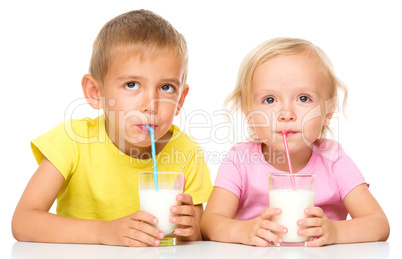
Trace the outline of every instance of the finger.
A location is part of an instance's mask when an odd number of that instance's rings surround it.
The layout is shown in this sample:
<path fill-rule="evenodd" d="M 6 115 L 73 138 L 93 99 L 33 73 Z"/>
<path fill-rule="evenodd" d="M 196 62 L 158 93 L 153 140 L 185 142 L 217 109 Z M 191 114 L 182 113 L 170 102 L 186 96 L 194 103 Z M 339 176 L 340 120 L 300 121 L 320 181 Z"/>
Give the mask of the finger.
<path fill-rule="evenodd" d="M 157 238 L 155 238 L 143 232 L 136 229 L 130 229 L 125 237 L 131 239 L 130 241 L 133 240 L 137 241 L 141 243 L 144 243 L 148 245 L 155 246 L 159 246 L 160 242 L 161 241 Z M 139 243 L 138 245 L 140 245 Z"/>
<path fill-rule="evenodd" d="M 171 206 L 170 209 L 171 213 L 177 214 L 184 215 L 194 216 L 195 215 L 195 211 L 194 206 L 183 205 L 181 206 Z"/>
<path fill-rule="evenodd" d="M 301 219 L 297 221 L 297 225 L 301 227 L 311 227 L 322 226 L 323 224 L 323 219 L 320 217 L 316 217 L 318 218 L 311 218 Z"/>
<path fill-rule="evenodd" d="M 271 241 L 267 240 L 257 236 L 254 236 L 252 239 L 252 245 L 254 245 L 258 247 L 268 247 L 273 245 Z"/>
<path fill-rule="evenodd" d="M 260 217 L 264 219 L 268 219 L 272 217 L 274 215 L 280 215 L 282 213 L 281 209 L 277 208 L 274 208 L 270 207 L 268 208 L 263 210 L 263 211 L 260 215 Z"/>
<path fill-rule="evenodd" d="M 308 248 L 309 247 L 318 247 L 322 246 L 326 244 L 325 239 L 324 237 L 321 237 L 315 240 L 309 241 L 307 243 Z"/>
<path fill-rule="evenodd" d="M 158 229 L 154 226 L 147 223 L 135 220 L 133 220 L 133 221 L 129 227 L 130 229 L 134 229 L 135 230 L 140 231 L 146 234 L 160 239 L 164 237 L 164 233 Z"/>
<path fill-rule="evenodd" d="M 315 227 L 313 228 L 301 229 L 297 232 L 299 236 L 316 237 L 320 237 L 324 235 L 324 231 L 323 228 L 319 227 Z"/>
<path fill-rule="evenodd" d="M 192 227 L 182 227 L 180 228 L 176 228 L 175 230 L 175 234 L 179 236 L 191 236 L 194 232 L 194 228 Z"/>
<path fill-rule="evenodd" d="M 169 220 L 171 223 L 186 226 L 194 226 L 196 225 L 196 221 L 194 217 L 186 216 L 171 216 L 169 219 Z"/>
<path fill-rule="evenodd" d="M 257 236 L 260 238 L 270 242 L 279 243 L 283 242 L 282 241 L 282 238 L 270 231 L 269 230 L 260 228 L 260 229 L 257 230 L 256 235 Z"/>
<path fill-rule="evenodd" d="M 138 211 L 130 215 L 130 219 L 138 221 L 142 221 L 146 222 L 150 224 L 155 224 L 159 221 L 158 220 L 156 217 L 149 213 L 144 211 Z"/>
<path fill-rule="evenodd" d="M 310 207 L 305 209 L 305 214 L 308 216 L 322 217 L 326 215 L 324 214 L 323 210 L 319 207 Z"/>
<path fill-rule="evenodd" d="M 186 193 L 182 193 L 184 194 L 179 194 L 176 196 L 176 200 L 180 202 L 184 205 L 193 205 L 193 200 L 191 195 Z"/>
<path fill-rule="evenodd" d="M 286 234 L 287 232 L 287 228 L 279 224 L 272 221 L 267 220 L 263 220 L 262 222 L 261 220 L 260 226 L 261 228 L 275 232 L 280 233 Z"/>
<path fill-rule="evenodd" d="M 124 237 L 125 241 L 124 245 L 126 246 L 133 247 L 149 247 L 150 245 L 143 242 L 141 242 L 137 240 L 132 239 L 128 237 Z"/>

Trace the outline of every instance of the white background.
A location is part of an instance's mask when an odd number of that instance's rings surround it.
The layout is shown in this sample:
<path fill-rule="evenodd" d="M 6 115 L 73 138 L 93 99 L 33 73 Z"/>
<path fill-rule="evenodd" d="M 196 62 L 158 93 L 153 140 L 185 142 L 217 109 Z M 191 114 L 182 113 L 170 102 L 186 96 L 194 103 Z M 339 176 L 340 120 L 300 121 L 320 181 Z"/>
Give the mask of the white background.
<path fill-rule="evenodd" d="M 156 12 L 168 20 L 187 39 L 190 59 L 188 80 L 190 91 L 184 106 L 184 113 L 175 122 L 185 131 L 200 141 L 205 150 L 213 181 L 219 165 L 219 155 L 228 150 L 232 144 L 226 139 L 217 143 L 217 136 L 211 133 L 213 126 L 224 122 L 223 117 L 214 114 L 222 109 L 223 101 L 233 88 L 240 63 L 246 54 L 259 43 L 273 37 L 300 37 L 311 41 L 323 49 L 333 61 L 337 74 L 349 87 L 348 121 L 338 113 L 334 119 L 337 139 L 359 167 L 370 184 L 370 189 L 385 211 L 391 223 L 391 235 L 389 240 L 391 247 L 399 245 L 398 232 L 402 230 L 400 218 L 397 213 L 401 195 L 400 166 L 402 141 L 400 137 L 402 45 L 401 28 L 402 23 L 401 8 L 397 1 L 183 1 L 169 1 L 38 1 L 14 1 L 0 4 L 0 58 L 1 164 L 0 198 L 2 203 L 0 240 L 2 249 L 9 259 L 14 240 L 11 234 L 11 218 L 16 205 L 27 183 L 37 167 L 30 148 L 30 141 L 64 120 L 66 111 L 70 104 L 75 102 L 82 103 L 81 78 L 87 72 L 92 49 L 92 44 L 100 28 L 110 19 L 129 10 L 144 8 Z M 80 105 L 74 112 L 74 117 L 94 117 L 99 114 L 87 105 Z M 207 115 L 201 116 L 200 111 Z"/>

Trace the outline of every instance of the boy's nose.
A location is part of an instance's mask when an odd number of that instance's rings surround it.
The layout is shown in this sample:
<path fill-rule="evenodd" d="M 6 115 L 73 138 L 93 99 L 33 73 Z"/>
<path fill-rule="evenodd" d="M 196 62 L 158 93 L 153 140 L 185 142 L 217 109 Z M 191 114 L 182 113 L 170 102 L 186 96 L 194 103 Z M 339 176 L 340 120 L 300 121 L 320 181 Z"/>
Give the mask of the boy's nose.
<path fill-rule="evenodd" d="M 158 99 L 157 93 L 151 92 L 145 94 L 144 95 L 141 101 L 141 110 L 142 112 L 155 113 L 157 110 L 157 97 Z"/>

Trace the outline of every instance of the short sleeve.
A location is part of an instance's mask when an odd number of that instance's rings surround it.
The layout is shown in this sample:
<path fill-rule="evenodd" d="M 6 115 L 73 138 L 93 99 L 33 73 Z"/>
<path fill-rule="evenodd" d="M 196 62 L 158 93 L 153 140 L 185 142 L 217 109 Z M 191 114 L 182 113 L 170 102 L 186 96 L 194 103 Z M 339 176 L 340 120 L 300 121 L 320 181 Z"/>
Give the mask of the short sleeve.
<path fill-rule="evenodd" d="M 31 142 L 31 146 L 33 154 L 38 164 L 42 162 L 43 158 L 45 157 L 58 169 L 66 180 L 68 176 L 74 169 L 77 164 L 78 156 L 78 144 L 75 137 L 75 134 L 71 134 L 72 122 L 70 120 L 60 124 L 43 135 L 35 139 Z"/>
<path fill-rule="evenodd" d="M 339 153 L 339 157 L 337 161 L 333 165 L 333 173 L 335 177 L 338 187 L 339 192 L 342 199 L 343 200 L 351 190 L 360 185 L 366 183 L 366 182 L 360 170 L 348 155 L 344 151 L 341 147 Z"/>
<path fill-rule="evenodd" d="M 193 155 L 190 160 L 184 172 L 186 179 L 186 186 L 184 191 L 192 196 L 194 204 L 201 204 L 207 202 L 213 187 L 211 182 L 209 169 L 206 163 L 203 151 L 199 145 L 197 144 L 194 149 Z"/>
<path fill-rule="evenodd" d="M 229 156 L 224 158 L 218 170 L 214 185 L 217 187 L 223 188 L 233 193 L 240 198 L 241 194 L 241 177 L 240 173 L 241 171 L 238 167 L 233 158 L 236 157 L 237 149 L 235 145 L 229 152 Z"/>

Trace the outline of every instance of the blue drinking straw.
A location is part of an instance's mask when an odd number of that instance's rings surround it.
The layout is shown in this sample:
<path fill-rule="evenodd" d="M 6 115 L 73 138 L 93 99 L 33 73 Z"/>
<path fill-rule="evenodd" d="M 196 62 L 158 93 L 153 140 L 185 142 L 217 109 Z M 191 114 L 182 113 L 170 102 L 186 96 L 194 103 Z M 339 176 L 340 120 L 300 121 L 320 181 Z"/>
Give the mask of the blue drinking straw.
<path fill-rule="evenodd" d="M 158 180 L 157 169 L 156 156 L 155 145 L 154 130 L 148 125 L 146 125 L 146 127 L 150 132 L 151 145 L 152 153 L 153 169 L 154 175 L 154 179 L 155 191 L 159 191 Z"/>

